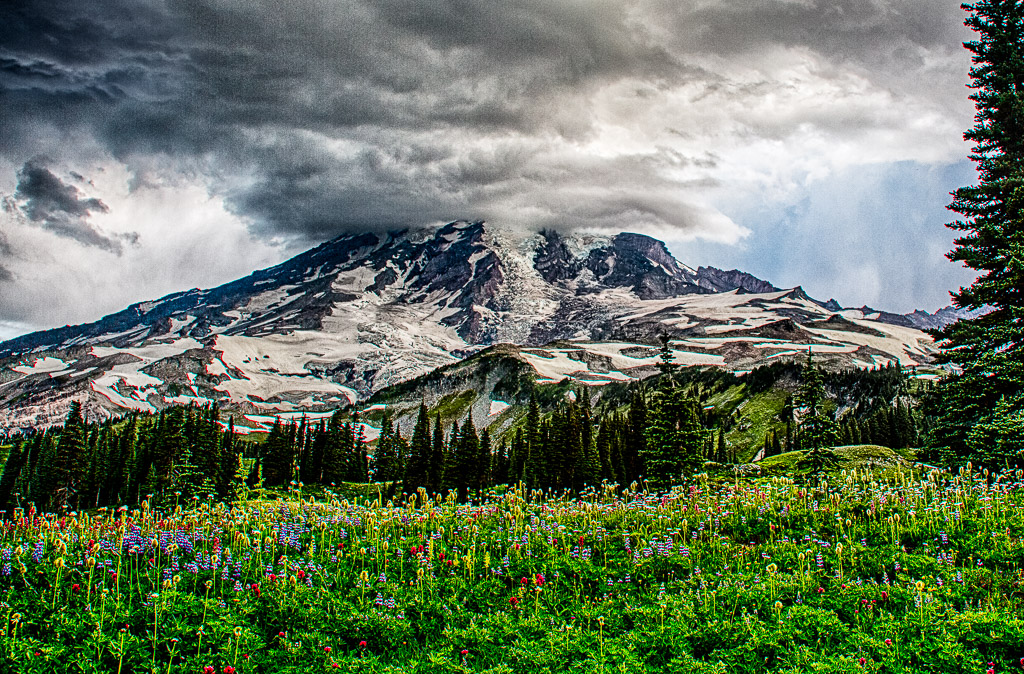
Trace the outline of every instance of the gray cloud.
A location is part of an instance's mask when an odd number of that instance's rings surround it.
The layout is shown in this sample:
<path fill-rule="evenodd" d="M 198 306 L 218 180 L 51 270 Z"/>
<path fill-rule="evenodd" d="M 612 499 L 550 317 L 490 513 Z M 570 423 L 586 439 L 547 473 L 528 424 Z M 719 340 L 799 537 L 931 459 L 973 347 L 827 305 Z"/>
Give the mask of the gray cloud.
<path fill-rule="evenodd" d="M 119 251 L 127 240 L 104 234 L 88 221 L 104 204 L 30 159 L 43 153 L 80 172 L 111 157 L 129 169 L 131 189 L 143 191 L 172 175 L 202 183 L 265 241 L 281 237 L 313 243 L 351 229 L 382 228 L 477 217 L 542 227 L 646 228 L 681 238 L 700 236 L 733 242 L 752 221 L 735 223 L 708 206 L 722 190 L 793 189 L 808 173 L 833 171 L 827 151 L 836 147 L 836 162 L 900 161 L 952 132 L 952 147 L 971 118 L 963 87 L 969 61 L 959 43 L 967 37 L 956 0 L 701 0 L 509 0 L 505 2 L 394 0 L 101 0 L 16 0 L 0 5 L 0 161 L 21 169 L 16 178 L 19 202 L 31 222 L 92 247 Z M 780 152 L 755 166 L 744 152 L 757 146 Z M 876 160 L 863 155 L 877 148 L 896 157 Z"/>
<path fill-rule="evenodd" d="M 114 238 L 105 235 L 88 222 L 91 213 L 106 213 L 110 209 L 99 199 L 86 197 L 73 185 L 67 184 L 47 168 L 42 159 L 34 159 L 27 162 L 18 173 L 18 182 L 14 197 L 19 208 L 29 220 L 62 237 L 72 239 L 84 245 L 91 246 L 120 254 L 122 250 L 122 241 L 137 242 L 137 235 L 121 236 Z M 10 251 L 10 246 L 5 243 L 3 247 Z"/>

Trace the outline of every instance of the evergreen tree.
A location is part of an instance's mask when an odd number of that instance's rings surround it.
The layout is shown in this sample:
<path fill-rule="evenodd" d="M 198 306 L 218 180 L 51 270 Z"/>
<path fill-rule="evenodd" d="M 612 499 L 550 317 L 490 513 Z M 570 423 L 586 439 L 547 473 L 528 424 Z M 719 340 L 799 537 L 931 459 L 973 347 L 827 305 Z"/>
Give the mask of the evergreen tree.
<path fill-rule="evenodd" d="M 293 449 L 289 435 L 278 416 L 264 444 L 262 466 L 262 476 L 264 484 L 269 487 L 276 487 L 286 485 L 292 479 Z"/>
<path fill-rule="evenodd" d="M 526 468 L 529 456 L 528 446 L 522 428 L 518 428 L 513 438 L 509 462 L 509 484 L 517 484 L 526 479 Z"/>
<path fill-rule="evenodd" d="M 501 442 L 498 446 L 493 456 L 491 484 L 510 484 L 509 472 L 510 468 L 510 459 L 508 451 L 508 446 L 505 442 Z"/>
<path fill-rule="evenodd" d="M 401 468 L 398 462 L 397 447 L 393 423 L 389 412 L 385 409 L 381 424 L 381 431 L 374 457 L 374 481 L 391 482 L 401 478 Z"/>
<path fill-rule="evenodd" d="M 300 482 L 307 484 L 312 482 L 307 465 L 311 459 L 312 444 L 310 440 L 311 433 L 308 424 L 306 416 L 302 415 L 296 436 L 296 452 L 298 460 L 298 478 Z"/>
<path fill-rule="evenodd" d="M 360 419 L 358 412 L 354 412 L 352 425 L 353 431 L 353 441 L 349 464 L 349 481 L 361 484 L 367 483 L 369 478 L 368 474 L 369 466 L 365 428 Z"/>
<path fill-rule="evenodd" d="M 324 462 L 327 452 L 330 425 L 322 420 L 314 431 L 310 444 L 308 465 L 302 465 L 303 475 L 303 482 L 327 484 L 331 481 L 324 479 Z"/>
<path fill-rule="evenodd" d="M 643 457 L 649 479 L 657 485 L 664 486 L 672 484 L 684 473 L 693 471 L 701 465 L 700 449 L 702 440 L 702 432 L 698 419 L 698 404 L 696 400 L 685 395 L 681 388 L 664 385 L 654 395 L 647 426 L 645 430 L 646 450 Z"/>
<path fill-rule="evenodd" d="M 27 488 L 26 499 L 35 503 L 37 510 L 42 511 L 54 510 L 60 503 L 55 493 L 58 483 L 58 477 L 54 467 L 57 461 L 57 446 L 54 437 L 51 433 L 46 432 L 38 434 L 38 441 L 32 452 L 35 457 L 32 475 Z"/>
<path fill-rule="evenodd" d="M 339 485 L 348 479 L 350 475 L 355 440 L 351 423 L 344 420 L 344 412 L 339 408 L 332 415 L 328 423 L 323 445 L 323 462 L 321 483 Z"/>
<path fill-rule="evenodd" d="M 234 420 L 232 416 L 229 420 L 227 432 L 223 434 L 220 450 L 218 454 L 219 462 L 217 477 L 215 481 L 215 489 L 218 499 L 224 502 L 230 502 L 238 499 L 238 474 L 241 467 L 241 459 L 235 435 Z"/>
<path fill-rule="evenodd" d="M 659 350 L 659 362 L 658 366 L 662 375 L 670 376 L 677 371 L 678 366 L 675 362 L 675 356 L 670 345 L 671 340 L 668 334 L 663 333 L 660 337 L 661 347 Z"/>
<path fill-rule="evenodd" d="M 605 480 L 612 481 L 615 479 L 611 461 L 612 449 L 612 432 L 610 420 L 602 419 L 599 425 L 596 440 L 596 446 L 600 468 L 600 477 Z"/>
<path fill-rule="evenodd" d="M 929 446 L 950 465 L 972 461 L 993 465 L 1020 465 L 1024 460 L 1024 448 L 1011 420 L 1024 416 L 1024 200 L 1024 7 L 1019 0 L 981 0 L 962 6 L 971 13 L 965 23 L 978 34 L 976 39 L 963 45 L 973 54 L 971 97 L 976 106 L 975 125 L 963 137 L 975 143 L 970 157 L 976 164 L 980 183 L 955 190 L 950 209 L 962 217 L 948 226 L 965 234 L 955 240 L 955 248 L 947 257 L 979 272 L 976 282 L 952 295 L 955 307 L 992 310 L 979 317 L 954 323 L 935 333 L 943 349 L 941 361 L 953 364 L 961 373 L 946 378 L 939 387 L 939 403 Z"/>
<path fill-rule="evenodd" d="M 526 455 L 527 459 L 524 474 L 524 480 L 528 489 L 538 488 L 546 479 L 545 463 L 541 443 L 541 425 L 539 403 L 535 392 L 532 391 L 526 417 L 525 429 Z"/>
<path fill-rule="evenodd" d="M 458 501 L 467 502 L 469 489 L 476 489 L 479 482 L 480 469 L 479 465 L 480 443 L 471 412 L 461 429 L 455 463 L 457 473 L 456 484 L 458 491 Z"/>
<path fill-rule="evenodd" d="M 799 464 L 815 473 L 819 473 L 834 466 L 838 461 L 831 449 L 838 437 L 838 428 L 830 413 L 826 409 L 826 394 L 821 372 L 813 363 L 810 351 L 803 373 L 803 380 L 800 388 L 798 401 L 802 412 L 799 429 L 802 444 L 805 448 L 805 455 Z"/>
<path fill-rule="evenodd" d="M 419 487 L 425 487 L 428 481 L 428 465 L 431 449 L 431 438 L 429 417 L 425 402 L 421 402 L 418 416 L 410 443 L 408 458 L 406 462 L 403 489 L 408 494 L 414 494 Z"/>
<path fill-rule="evenodd" d="M 84 486 L 88 466 L 86 454 L 87 445 L 86 428 L 81 412 L 81 405 L 77 400 L 72 402 L 57 444 L 55 466 L 56 488 L 55 503 L 74 509 L 78 507 L 79 490 Z"/>
<path fill-rule="evenodd" d="M 186 445 L 182 454 L 176 462 L 172 475 L 172 485 L 175 490 L 181 492 L 183 497 L 188 498 L 195 496 L 202 498 L 215 491 L 212 480 L 202 471 L 195 457 L 191 446 Z"/>
<path fill-rule="evenodd" d="M 492 469 L 493 451 L 491 434 L 488 428 L 484 428 L 480 434 L 479 449 L 477 464 L 478 473 L 476 487 L 478 489 L 484 489 L 492 484 Z"/>
<path fill-rule="evenodd" d="M 621 484 L 627 485 L 641 478 L 647 471 L 644 460 L 647 453 L 647 429 L 649 424 L 647 400 L 643 389 L 637 386 L 632 393 L 625 426 L 623 430 L 623 441 L 621 454 L 622 474 Z"/>
<path fill-rule="evenodd" d="M 143 488 L 146 494 L 163 494 L 169 491 L 172 485 L 175 461 L 184 453 L 185 443 L 185 409 L 180 407 L 172 407 L 161 412 L 153 438 L 152 461 L 146 483 Z"/>
<path fill-rule="evenodd" d="M 804 443 L 809 448 L 817 449 L 834 445 L 838 435 L 838 429 L 834 420 L 826 408 L 826 394 L 821 372 L 813 363 L 810 352 L 802 376 L 803 380 L 799 392 L 799 402 L 802 413 L 800 421 L 800 429 Z"/>
<path fill-rule="evenodd" d="M 438 493 L 441 491 L 444 478 L 445 462 L 445 438 L 440 415 L 439 413 L 435 419 L 435 425 L 434 427 L 427 473 L 427 488 L 430 493 Z"/>
<path fill-rule="evenodd" d="M 14 443 L 3 466 L 2 477 L 0 477 L 0 513 L 10 511 L 12 507 L 13 495 L 17 483 L 29 454 L 27 441 L 20 440 Z"/>

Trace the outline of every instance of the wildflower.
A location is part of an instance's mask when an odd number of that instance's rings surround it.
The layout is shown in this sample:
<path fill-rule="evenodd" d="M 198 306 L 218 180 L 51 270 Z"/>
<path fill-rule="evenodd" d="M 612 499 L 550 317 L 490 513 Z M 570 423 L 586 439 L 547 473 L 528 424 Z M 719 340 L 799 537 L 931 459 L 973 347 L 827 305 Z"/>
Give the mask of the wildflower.
<path fill-rule="evenodd" d="M 329 654 L 331 651 L 331 647 L 329 646 L 325 646 L 324 648 L 324 652 Z"/>
<path fill-rule="evenodd" d="M 208 665 L 203 667 L 203 674 L 215 674 L 216 669 L 212 665 Z"/>
<path fill-rule="evenodd" d="M 73 592 L 78 593 L 80 590 L 80 586 L 78 583 L 74 583 L 71 588 Z"/>
<path fill-rule="evenodd" d="M 223 674 L 235 674 L 235 669 L 233 666 L 227 665 L 223 670 Z"/>
<path fill-rule="evenodd" d="M 886 646 L 892 646 L 892 640 L 888 638 L 884 640 L 884 642 Z"/>
<path fill-rule="evenodd" d="M 859 657 L 858 663 L 860 666 L 864 666 L 866 663 L 866 658 L 862 657 L 860 659 Z"/>
<path fill-rule="evenodd" d="M 367 644 L 368 643 L 364 640 L 363 640 L 359 642 L 359 647 L 362 648 L 366 648 Z"/>
<path fill-rule="evenodd" d="M 468 650 L 466 649 L 462 649 L 460 653 L 461 653 L 462 656 L 466 656 L 468 654 Z"/>

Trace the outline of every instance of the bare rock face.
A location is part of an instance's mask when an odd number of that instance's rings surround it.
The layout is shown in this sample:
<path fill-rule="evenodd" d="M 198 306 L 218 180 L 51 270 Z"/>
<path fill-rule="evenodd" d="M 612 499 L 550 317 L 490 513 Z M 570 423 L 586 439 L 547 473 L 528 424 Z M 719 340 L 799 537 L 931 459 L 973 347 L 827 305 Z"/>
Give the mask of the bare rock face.
<path fill-rule="evenodd" d="M 559 341 L 622 343 L 614 348 L 582 346 L 558 357 L 561 365 L 580 363 L 581 381 L 624 376 L 621 369 L 650 372 L 654 364 L 645 354 L 664 335 L 687 341 L 685 363 L 746 367 L 773 356 L 772 344 L 803 351 L 814 344 L 855 366 L 868 366 L 884 358 L 927 362 L 928 338 L 905 326 L 928 323 L 927 315 L 900 316 L 839 308 L 810 299 L 800 288 L 786 291 L 741 271 L 701 267 L 695 271 L 677 261 L 662 242 L 640 234 L 536 233 L 504 229 L 479 222 L 458 221 L 433 229 L 343 235 L 275 266 L 212 289 L 193 289 L 135 305 L 91 323 L 29 334 L 0 344 L 0 429 L 53 423 L 75 398 L 96 416 L 132 409 L 153 412 L 166 405 L 194 402 L 253 412 L 317 411 L 364 400 L 377 391 L 453 363 L 496 343 L 536 347 Z M 912 332 L 896 334 L 879 326 L 895 323 Z M 555 367 L 537 359 L 530 364 L 540 373 Z M 842 346 L 835 335 L 849 335 Z"/>
<path fill-rule="evenodd" d="M 717 292 L 725 292 L 735 289 L 739 289 L 745 292 L 756 293 L 770 293 L 780 290 L 768 282 L 736 269 L 728 271 L 721 270 L 714 267 L 702 267 L 697 270 L 697 283 L 700 287 Z"/>

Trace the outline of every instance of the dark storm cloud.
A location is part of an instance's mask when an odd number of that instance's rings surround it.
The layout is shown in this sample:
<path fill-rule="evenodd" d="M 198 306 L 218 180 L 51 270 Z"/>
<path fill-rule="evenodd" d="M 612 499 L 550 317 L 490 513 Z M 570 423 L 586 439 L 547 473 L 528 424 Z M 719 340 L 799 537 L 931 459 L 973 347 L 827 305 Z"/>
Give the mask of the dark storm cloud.
<path fill-rule="evenodd" d="M 638 181 L 656 187 L 648 210 L 682 229 L 692 225 L 689 215 L 671 216 L 678 201 L 664 202 L 665 181 L 650 163 L 614 160 L 600 167 L 555 162 L 542 148 L 550 143 L 584 144 L 596 134 L 592 94 L 615 82 L 636 82 L 638 91 L 655 91 L 692 82 L 725 96 L 757 98 L 770 95 L 774 84 L 737 86 L 700 63 L 707 57 L 796 46 L 871 70 L 880 66 L 895 72 L 920 65 L 922 49 L 958 50 L 960 10 L 944 0 L 802 2 L 774 0 L 723 0 L 703 3 L 606 0 L 520 0 L 505 2 L 458 0 L 301 0 L 294 2 L 207 0 L 106 2 L 13 2 L 0 9 L 0 104 L 5 116 L 0 151 L 15 166 L 40 152 L 61 153 L 61 138 L 77 133 L 134 168 L 157 157 L 166 168 L 200 172 L 260 234 L 297 234 L 317 240 L 351 227 L 381 227 L 464 217 L 471 211 L 503 213 L 534 193 L 538 202 L 573 205 L 579 184 L 600 179 L 609 189 Z M 59 189 L 47 193 L 66 199 L 29 206 L 53 230 L 101 246 L 103 239 Z M 601 202 L 612 213 L 636 213 L 641 189 L 610 189 Z M 852 110 L 848 120 L 825 116 L 813 122 L 827 127 L 872 125 Z M 749 131 L 767 138 L 784 136 L 785 128 L 768 120 Z M 548 180 L 568 186 L 561 196 Z"/>
<path fill-rule="evenodd" d="M 118 240 L 104 235 L 89 223 L 88 219 L 91 213 L 106 213 L 109 209 L 100 199 L 85 197 L 74 185 L 66 184 L 39 160 L 35 159 L 26 163 L 18 173 L 18 182 L 14 197 L 21 210 L 29 220 L 60 236 L 72 239 L 88 246 L 93 246 L 113 252 L 121 252 L 122 246 Z"/>
<path fill-rule="evenodd" d="M 7 259 L 11 258 L 13 254 L 13 250 L 5 234 L 0 230 L 0 283 L 9 282 L 14 280 L 14 274 L 3 264 Z"/>

